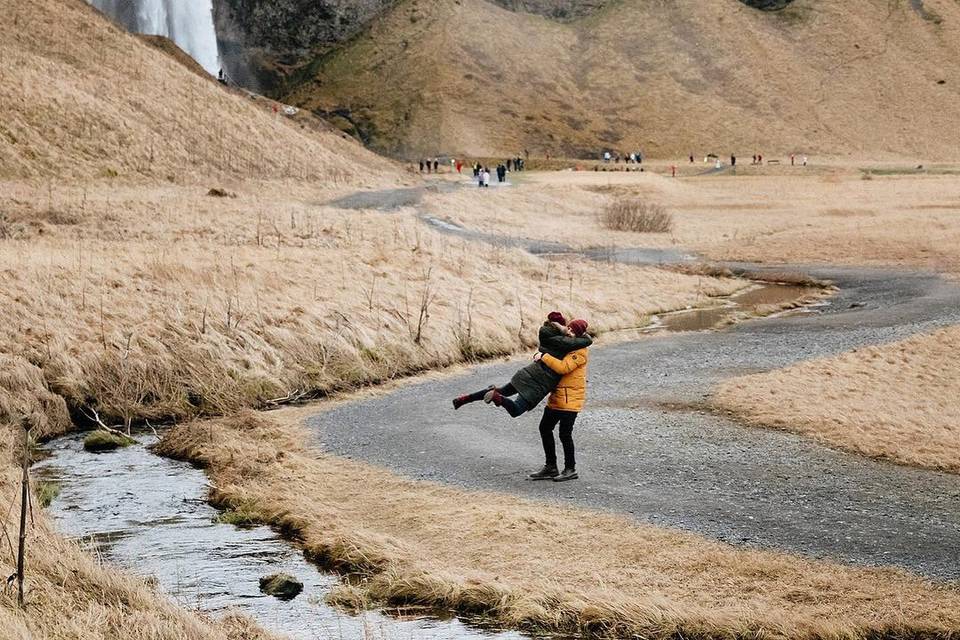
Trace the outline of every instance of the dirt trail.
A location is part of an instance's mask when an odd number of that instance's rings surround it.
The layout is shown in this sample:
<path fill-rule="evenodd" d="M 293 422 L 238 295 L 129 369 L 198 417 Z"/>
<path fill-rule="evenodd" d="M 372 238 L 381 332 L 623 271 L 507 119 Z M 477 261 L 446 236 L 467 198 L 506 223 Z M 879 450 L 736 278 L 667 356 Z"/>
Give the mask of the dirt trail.
<path fill-rule="evenodd" d="M 562 484 L 526 482 L 525 475 L 542 462 L 537 426 L 540 410 L 513 421 L 503 411 L 481 403 L 453 412 L 449 402 L 455 395 L 509 379 L 518 362 L 478 366 L 465 375 L 418 384 L 380 398 L 352 403 L 311 418 L 318 445 L 336 454 L 362 459 L 411 477 L 626 513 L 642 521 L 685 529 L 727 542 L 773 548 L 866 565 L 896 565 L 939 579 L 960 579 L 960 480 L 957 476 L 908 468 L 834 451 L 787 433 L 746 428 L 696 407 L 721 379 L 902 338 L 913 333 L 960 322 L 960 288 L 931 274 L 854 269 L 808 268 L 806 273 L 835 281 L 841 290 L 819 314 L 751 321 L 723 331 L 680 334 L 605 347 L 601 343 L 591 351 L 589 403 L 576 428 L 581 481 Z"/>

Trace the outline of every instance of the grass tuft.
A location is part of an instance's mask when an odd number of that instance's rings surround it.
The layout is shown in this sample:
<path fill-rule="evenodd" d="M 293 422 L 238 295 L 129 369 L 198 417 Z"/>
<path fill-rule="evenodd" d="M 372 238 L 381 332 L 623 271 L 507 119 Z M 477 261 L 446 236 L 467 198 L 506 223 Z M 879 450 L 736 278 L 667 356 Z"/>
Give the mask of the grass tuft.
<path fill-rule="evenodd" d="M 55 481 L 41 480 L 35 484 L 35 488 L 36 500 L 39 505 L 44 508 L 49 507 L 52 502 L 59 496 L 61 489 L 60 483 Z"/>
<path fill-rule="evenodd" d="M 634 198 L 621 198 L 608 205 L 601 215 L 601 222 L 605 228 L 618 231 L 626 231 L 638 233 L 668 233 L 674 229 L 673 216 L 661 205 Z"/>

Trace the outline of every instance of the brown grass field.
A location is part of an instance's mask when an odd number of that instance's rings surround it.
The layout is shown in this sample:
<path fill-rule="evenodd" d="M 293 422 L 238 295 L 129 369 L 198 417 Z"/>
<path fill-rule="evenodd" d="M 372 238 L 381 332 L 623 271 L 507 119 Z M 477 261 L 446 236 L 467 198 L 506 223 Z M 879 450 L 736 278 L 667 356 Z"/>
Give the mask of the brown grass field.
<path fill-rule="evenodd" d="M 84 412 L 114 424 L 218 416 L 395 380 L 399 377 L 526 350 L 543 315 L 554 308 L 589 319 L 599 333 L 644 325 L 650 313 L 701 305 L 746 286 L 739 279 L 579 260 L 536 258 L 518 250 L 469 243 L 430 231 L 409 208 L 392 213 L 339 210 L 323 203 L 354 190 L 419 183 L 409 172 L 312 122 L 273 115 L 268 103 L 226 90 L 103 20 L 81 0 L 0 1 L 0 324 L 0 501 L 6 514 L 18 511 L 14 461 L 19 419 L 29 415 L 38 438 L 64 432 Z M 251 510 L 303 537 L 312 557 L 346 571 L 360 571 L 368 581 L 336 594 L 343 602 L 415 601 L 488 614 L 512 626 L 546 629 L 593 629 L 609 634 L 858 638 L 932 633 L 959 628 L 957 591 L 893 571 L 857 570 L 780 555 L 740 551 L 687 535 L 634 525 L 619 518 L 410 482 L 371 468 L 307 451 L 297 424 L 277 425 L 254 413 L 210 423 L 190 422 L 165 442 L 167 452 L 207 463 L 223 504 Z M 430 194 L 425 205 L 430 212 L 484 230 L 556 240 L 579 246 L 683 246 L 715 258 L 908 265 L 958 272 L 955 176 L 877 174 L 865 181 L 849 159 L 826 168 L 744 170 L 737 177 L 685 178 L 564 172 L 525 175 L 515 189 Z M 0 629 L 11 638 L 204 640 L 266 638 L 252 623 L 233 617 L 215 623 L 178 608 L 143 582 L 103 566 L 57 536 L 39 511 L 29 534 L 28 609 L 19 612 L 9 589 L 0 592 Z M 604 230 L 598 213 L 625 195 L 663 205 L 675 223 L 669 235 Z M 921 339 L 905 348 L 920 374 L 935 370 L 941 356 Z M 479 145 L 486 133 L 456 115 L 435 129 Z M 533 31 L 503 31 L 507 40 L 568 28 L 541 20 Z M 10 545 L 0 543 L 0 575 L 12 573 Z M 888 140 L 909 151 L 913 124 Z M 797 136 L 778 129 L 757 131 L 793 146 Z M 868 365 L 846 360 L 841 366 L 869 377 Z M 874 29 L 878 3 L 872 0 L 863 20 Z M 684 3 L 670 22 L 675 28 L 694 6 Z M 696 19 L 726 18 L 726 8 L 712 8 Z M 572 44 L 569 33 L 556 31 L 553 48 Z M 720 112 L 708 99 L 691 116 Z M 5 515 L 1 529 L 14 537 L 14 517 Z M 595 30 L 617 26 L 597 15 Z M 555 555 L 556 540 L 570 546 L 568 554 Z M 822 362 L 801 375 L 823 376 Z M 926 405 L 904 413 L 926 416 Z"/>
<path fill-rule="evenodd" d="M 214 501 L 274 525 L 302 542 L 307 556 L 325 566 L 362 579 L 332 594 L 333 602 L 354 607 L 387 603 L 438 606 L 490 617 L 501 624 L 536 631 L 589 632 L 608 637 L 678 638 L 682 637 L 846 638 L 948 636 L 960 625 L 960 595 L 955 586 L 935 585 L 896 570 L 858 569 L 781 554 L 739 549 L 688 534 L 637 524 L 621 517 L 537 503 L 509 496 L 479 493 L 401 478 L 386 471 L 305 448 L 306 431 L 299 421 L 306 412 L 297 409 L 268 416 L 251 412 L 212 422 L 195 422 L 179 426 L 161 441 L 161 453 L 202 463 L 211 475 Z"/>
<path fill-rule="evenodd" d="M 943 164 L 927 173 L 913 174 L 909 163 L 876 164 L 866 160 L 820 159 L 806 167 L 772 166 L 737 168 L 737 175 L 691 177 L 703 164 L 681 166 L 686 176 L 675 179 L 660 174 L 669 170 L 667 161 L 654 162 L 647 173 L 572 171 L 510 175 L 517 184 L 513 189 L 497 189 L 480 200 L 468 191 L 431 195 L 427 202 L 432 213 L 475 229 L 501 231 L 525 237 L 559 241 L 576 246 L 675 246 L 695 251 L 707 259 L 769 263 L 897 266 L 949 273 L 960 273 L 960 166 Z M 606 204 L 622 197 L 638 197 L 665 206 L 674 219 L 674 229 L 668 234 L 613 233 L 602 228 L 597 219 Z M 865 181 L 861 168 L 886 172 Z"/>
<path fill-rule="evenodd" d="M 114 424 L 216 414 L 380 382 L 403 375 L 527 348 L 543 315 L 556 307 L 590 318 L 599 331 L 644 325 L 652 312 L 698 305 L 743 287 L 745 282 L 575 260 L 546 261 L 518 251 L 476 246 L 437 235 L 420 224 L 409 210 L 390 215 L 336 210 L 320 203 L 357 189 L 410 183 L 411 179 L 395 165 L 335 136 L 276 117 L 245 97 L 225 91 L 101 19 L 80 0 L 46 0 L 28 5 L 3 1 L 4 20 L 0 26 L 0 111 L 14 116 L 0 123 L 0 411 L 5 469 L 14 451 L 9 444 L 21 414 L 33 416 L 40 436 L 72 428 L 68 407 Z M 63 549 L 62 554 L 32 555 L 28 567 L 29 609 L 15 613 L 8 592 L 0 602 L 0 617 L 20 634 L 75 638 L 214 638 L 226 632 L 177 609 L 136 581 L 100 567 L 54 535 L 39 516 L 30 547 Z M 5 471 L 0 497 L 15 512 L 15 483 Z M 84 576 L 74 584 L 61 578 L 76 569 Z M 0 561 L 6 569 L 13 560 L 4 544 Z M 224 189 L 228 197 L 206 196 L 211 186 Z M 3 526 L 12 535 L 12 517 Z"/>
<path fill-rule="evenodd" d="M 889 345 L 864 348 L 835 357 L 801 363 L 781 370 L 739 378 L 723 383 L 715 393 L 713 404 L 754 425 L 783 429 L 811 437 L 822 443 L 861 454 L 916 466 L 960 473 L 960 386 L 957 355 L 960 345 L 960 327 L 952 327 Z"/>

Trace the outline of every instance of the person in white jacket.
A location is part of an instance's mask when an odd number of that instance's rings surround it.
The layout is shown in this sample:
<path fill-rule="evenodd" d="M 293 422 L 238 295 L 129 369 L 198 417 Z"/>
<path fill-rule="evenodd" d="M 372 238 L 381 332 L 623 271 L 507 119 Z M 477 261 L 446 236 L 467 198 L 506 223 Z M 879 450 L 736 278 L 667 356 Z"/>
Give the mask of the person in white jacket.
<path fill-rule="evenodd" d="M 490 181 L 490 173 L 488 169 L 484 167 L 483 174 L 483 186 L 485 187 L 489 187 Z"/>

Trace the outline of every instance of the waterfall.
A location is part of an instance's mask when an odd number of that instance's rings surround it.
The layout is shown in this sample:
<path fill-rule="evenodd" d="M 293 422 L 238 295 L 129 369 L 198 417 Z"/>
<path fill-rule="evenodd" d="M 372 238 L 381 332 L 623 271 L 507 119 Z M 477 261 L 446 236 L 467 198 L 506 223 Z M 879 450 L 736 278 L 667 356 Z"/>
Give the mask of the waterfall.
<path fill-rule="evenodd" d="M 219 55 L 213 16 L 212 0 L 88 0 L 91 4 L 120 22 L 128 29 L 135 32 L 168 37 L 191 56 L 212 75 L 216 75 L 220 67 Z"/>

